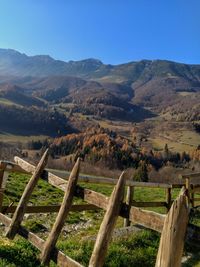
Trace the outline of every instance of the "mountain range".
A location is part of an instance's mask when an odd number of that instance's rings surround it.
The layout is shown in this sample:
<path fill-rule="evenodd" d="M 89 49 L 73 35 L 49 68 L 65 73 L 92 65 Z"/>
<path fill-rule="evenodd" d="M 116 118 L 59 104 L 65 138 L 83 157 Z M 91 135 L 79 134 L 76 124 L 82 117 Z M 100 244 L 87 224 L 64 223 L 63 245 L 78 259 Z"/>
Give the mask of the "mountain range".
<path fill-rule="evenodd" d="M 163 113 L 168 112 L 179 115 L 185 112 L 187 113 L 198 114 L 200 99 L 200 65 L 191 65 L 164 60 L 144 60 L 117 65 L 103 64 L 99 59 L 87 59 L 79 61 L 72 61 L 66 62 L 54 59 L 46 55 L 32 56 L 28 56 L 11 49 L 0 49 L 0 104 L 5 107 L 11 104 L 25 109 L 31 106 L 35 106 L 39 109 L 48 109 L 54 105 L 65 105 L 65 111 L 76 112 L 86 115 L 90 115 L 112 119 L 135 121 L 139 121 L 161 112 Z M 185 110 L 181 108 L 184 102 Z M 186 115 L 192 118 L 192 114 Z"/>
<path fill-rule="evenodd" d="M 190 65 L 164 60 L 142 60 L 138 62 L 131 62 L 119 65 L 103 64 L 99 59 L 87 59 L 79 61 L 73 61 L 65 62 L 60 60 L 56 60 L 47 55 L 28 56 L 12 49 L 0 49 L 0 75 L 26 76 L 37 76 L 35 77 L 58 75 L 81 77 L 87 79 L 103 79 L 115 81 L 125 81 L 134 82 L 138 80 L 145 82 L 153 78 L 153 77 L 178 76 L 199 82 L 200 80 L 200 65 Z"/>

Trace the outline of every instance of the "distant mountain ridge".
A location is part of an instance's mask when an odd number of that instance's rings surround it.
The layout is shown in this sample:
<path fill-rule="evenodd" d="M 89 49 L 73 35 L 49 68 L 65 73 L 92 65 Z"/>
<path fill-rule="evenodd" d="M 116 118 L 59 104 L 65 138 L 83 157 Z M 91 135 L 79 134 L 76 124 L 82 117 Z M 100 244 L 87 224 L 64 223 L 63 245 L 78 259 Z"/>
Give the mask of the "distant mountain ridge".
<path fill-rule="evenodd" d="M 188 117 L 192 118 L 198 111 L 198 107 L 200 92 L 200 65 L 192 65 L 163 60 L 144 60 L 131 62 L 117 65 L 107 65 L 96 59 L 87 59 L 79 61 L 72 61 L 66 62 L 54 59 L 48 55 L 28 56 L 11 49 L 0 49 L 0 91 L 3 104 L 7 100 L 19 105 L 27 106 L 32 105 L 36 106 L 65 104 L 66 109 L 86 115 L 91 115 L 113 119 L 138 121 L 152 115 L 146 107 L 150 107 L 152 112 L 170 112 L 174 114 L 178 114 L 183 111 L 178 106 L 184 105 L 189 113 L 195 107 L 195 111 Z M 12 94 L 8 89 L 11 85 Z"/>
<path fill-rule="evenodd" d="M 0 76 L 35 76 L 39 77 L 44 76 L 60 75 L 81 77 L 87 79 L 102 79 L 114 82 L 118 81 L 134 82 L 138 79 L 145 82 L 153 77 L 172 76 L 180 76 L 195 81 L 200 82 L 200 65 L 191 65 L 164 60 L 143 60 L 136 62 L 135 61 L 118 65 L 104 64 L 99 59 L 91 59 L 93 58 L 77 61 L 73 61 L 65 62 L 60 60 L 56 60 L 47 55 L 28 56 L 12 49 L 0 49 Z"/>
<path fill-rule="evenodd" d="M 104 64 L 100 61 L 95 59 L 87 59 L 80 61 L 73 61 L 65 62 L 60 60 L 56 60 L 51 57 L 47 55 L 28 56 L 17 51 L 10 49 L 0 49 L 0 75 L 5 76 L 9 75 L 16 76 L 38 76 L 63 75 L 81 76 L 80 77 L 86 76 L 92 72 L 94 72 L 100 68 Z"/>

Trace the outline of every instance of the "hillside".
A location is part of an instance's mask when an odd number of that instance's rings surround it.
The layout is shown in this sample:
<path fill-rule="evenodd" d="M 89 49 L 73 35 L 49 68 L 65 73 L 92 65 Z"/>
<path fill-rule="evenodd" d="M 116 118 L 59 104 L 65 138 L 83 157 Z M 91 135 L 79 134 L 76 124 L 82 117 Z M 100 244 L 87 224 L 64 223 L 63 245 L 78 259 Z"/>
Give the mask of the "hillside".
<path fill-rule="evenodd" d="M 101 128 L 91 128 L 86 130 L 86 132 L 64 136 L 54 140 L 51 148 L 53 156 L 65 156 L 74 154 L 76 157 L 80 156 L 84 160 L 96 165 L 100 164 L 101 165 L 108 167 L 111 169 L 117 168 L 118 169 L 123 169 L 124 166 L 129 167 L 138 164 L 138 158 L 136 161 L 138 151 L 135 146 L 134 143 L 118 135 L 114 132 Z"/>
<path fill-rule="evenodd" d="M 40 135 L 42 134 L 52 136 L 58 136 L 69 133 L 73 132 L 72 128 L 69 125 L 65 116 L 55 111 L 49 111 L 45 109 L 38 109 L 34 107 L 20 107 L 13 105 L 8 105 L 0 104 L 0 133 L 9 133 L 13 134 L 26 136 L 27 135 Z"/>
<path fill-rule="evenodd" d="M 72 113 L 81 113 L 85 115 L 90 115 L 104 118 L 133 121 L 139 121 L 152 116 L 151 112 L 137 105 L 135 105 L 131 102 L 134 95 L 133 89 L 127 85 L 112 83 L 102 83 L 94 81 L 88 81 L 81 78 L 66 76 L 47 76 L 49 77 L 32 78 L 34 77 L 19 78 L 5 82 L 0 85 L 0 98 L 6 99 L 16 104 L 20 104 L 24 106 L 28 106 L 32 105 L 37 106 L 45 106 L 48 104 L 52 106 L 64 106 L 64 111 Z"/>
<path fill-rule="evenodd" d="M 89 59 L 78 61 L 71 61 L 67 62 L 55 60 L 48 56 L 29 56 L 10 49 L 0 49 L 0 83 L 8 82 L 34 89 L 41 88 L 46 92 L 41 94 L 47 97 L 60 97 L 57 95 L 62 94 L 63 87 L 84 87 L 85 89 L 93 87 L 96 89 L 102 89 L 102 86 L 99 87 L 99 83 L 103 84 L 108 83 L 116 83 L 129 86 L 129 98 L 133 103 L 152 107 L 158 111 L 165 109 L 166 106 L 173 105 L 177 99 L 181 102 L 183 98 L 180 92 L 191 92 L 195 93 L 200 91 L 200 65 L 191 65 L 162 60 L 144 60 L 117 65 L 104 65 L 101 61 L 94 59 Z M 79 80 L 72 81 L 63 82 L 61 77 L 59 84 L 54 77 L 49 80 L 41 79 L 45 76 L 71 76 L 81 78 L 85 81 Z M 59 87 L 59 92 L 54 94 L 50 93 L 46 94 L 47 89 L 53 89 L 57 90 Z M 88 80 L 95 80 L 99 82 L 98 84 L 93 82 L 89 84 Z M 90 90 L 86 95 L 91 94 Z M 17 76 L 22 78 L 17 78 Z"/>
<path fill-rule="evenodd" d="M 7 101 L 7 104 L 13 104 L 21 106 L 34 106 L 43 107 L 45 106 L 45 102 L 43 100 L 33 96 L 27 94 L 25 89 L 15 85 L 11 84 L 7 84 L 3 85 L 0 85 L 0 98 L 1 102 L 3 102 L 2 99 Z M 4 101 L 5 102 L 6 104 L 6 101 Z"/>

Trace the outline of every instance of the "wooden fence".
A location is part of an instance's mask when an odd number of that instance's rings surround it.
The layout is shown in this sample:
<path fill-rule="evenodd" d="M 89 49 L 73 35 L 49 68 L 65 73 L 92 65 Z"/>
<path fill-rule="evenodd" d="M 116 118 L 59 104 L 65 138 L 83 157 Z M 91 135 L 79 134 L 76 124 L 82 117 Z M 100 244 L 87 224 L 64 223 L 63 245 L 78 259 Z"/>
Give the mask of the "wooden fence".
<path fill-rule="evenodd" d="M 194 225 L 188 224 L 189 214 L 189 208 L 195 206 L 195 202 L 200 200 L 194 196 L 200 191 L 200 184 L 192 184 L 192 177 L 200 177 L 200 174 L 194 174 L 183 177 L 183 183 L 174 185 L 158 183 L 143 183 L 126 180 L 125 173 L 122 173 L 119 179 L 111 179 L 92 177 L 79 176 L 80 159 L 78 159 L 67 181 L 57 175 L 50 172 L 45 168 L 48 158 L 48 149 L 44 154 L 37 166 L 32 165 L 19 157 L 15 157 L 15 163 L 8 162 L 4 161 L 0 162 L 0 221 L 7 227 L 6 234 L 8 238 L 13 239 L 17 233 L 27 239 L 36 247 L 41 251 L 41 262 L 47 266 L 51 259 L 60 266 L 66 266 L 73 267 L 82 265 L 60 252 L 56 247 L 56 243 L 60 234 L 65 221 L 70 211 L 77 211 L 93 209 L 103 209 L 106 211 L 96 240 L 89 264 L 90 267 L 103 266 L 107 250 L 115 225 L 118 216 L 124 217 L 124 225 L 127 226 L 131 223 L 138 224 L 161 233 L 161 239 L 156 264 L 157 267 L 180 266 L 184 243 L 186 238 L 187 242 L 191 242 L 200 247 L 200 228 Z M 16 172 L 31 173 L 32 175 L 25 189 L 17 206 L 3 206 L 3 198 L 5 187 L 4 172 Z M 29 206 L 27 205 L 31 195 L 40 177 L 49 183 L 65 192 L 62 204 L 55 206 Z M 25 213 L 36 213 L 38 212 L 58 212 L 55 222 L 46 241 L 21 226 L 22 221 Z M 166 200 L 162 202 L 138 202 L 134 201 L 134 187 L 163 188 L 166 192 Z M 77 184 L 78 181 L 110 184 L 115 186 L 110 197 L 86 188 L 84 188 Z M 168 212 L 166 216 L 152 211 L 142 209 L 139 207 L 165 207 Z M 174 202 L 172 199 L 172 192 L 173 188 L 182 188 L 181 193 Z M 74 195 L 89 203 L 81 205 L 72 205 Z M 12 219 L 5 215 L 7 213 L 13 213 Z M 127 191 L 126 198 L 124 195 L 126 185 Z"/>

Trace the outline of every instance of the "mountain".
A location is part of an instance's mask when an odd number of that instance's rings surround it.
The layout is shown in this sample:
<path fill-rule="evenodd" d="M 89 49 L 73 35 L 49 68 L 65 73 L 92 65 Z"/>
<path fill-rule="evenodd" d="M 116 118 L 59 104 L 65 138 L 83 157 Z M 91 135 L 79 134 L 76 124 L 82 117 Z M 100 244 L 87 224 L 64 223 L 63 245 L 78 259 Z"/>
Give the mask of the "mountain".
<path fill-rule="evenodd" d="M 128 85 L 112 83 L 106 83 L 81 79 L 83 78 L 64 76 L 50 76 L 46 77 L 17 78 L 5 83 L 0 84 L 0 98 L 6 99 L 16 104 L 20 104 L 24 106 L 32 105 L 37 106 L 55 105 L 64 106 L 64 110 L 73 113 L 81 113 L 85 115 L 91 115 L 105 118 L 135 121 L 139 121 L 152 115 L 149 111 L 145 110 L 141 107 L 134 105 L 131 101 L 134 95 L 133 89 Z M 16 88 L 12 90 L 9 88 Z"/>
<path fill-rule="evenodd" d="M 109 118 L 139 120 L 150 116 L 149 112 L 144 107 L 150 107 L 153 112 L 169 112 L 169 105 L 172 111 L 179 113 L 177 104 L 187 106 L 189 111 L 192 107 L 189 103 L 194 103 L 194 98 L 198 103 L 200 88 L 200 65 L 192 65 L 163 60 L 144 60 L 116 65 L 107 65 L 96 59 L 87 59 L 79 61 L 72 61 L 66 62 L 54 59 L 49 56 L 44 55 L 36 56 L 29 56 L 10 49 L 0 49 L 0 85 L 4 87 L 7 83 L 12 86 L 17 86 L 24 89 L 19 89 L 20 93 L 25 94 L 24 98 L 31 97 L 26 103 L 34 103 L 38 105 L 37 101 L 47 102 L 52 104 L 71 103 L 74 111 L 90 115 L 96 115 Z"/>
<path fill-rule="evenodd" d="M 65 62 L 60 60 L 56 60 L 47 55 L 28 56 L 12 49 L 0 49 L 0 76 L 35 76 L 39 77 L 44 76 L 59 75 L 70 76 L 74 76 L 93 79 L 98 78 L 108 80 L 113 82 L 117 80 L 119 81 L 134 82 L 138 80 L 144 83 L 156 77 L 176 76 L 195 81 L 200 82 L 200 65 L 190 65 L 164 60 L 143 60 L 136 62 L 132 62 L 116 65 L 106 65 L 97 59 L 87 59 L 79 61 L 73 61 Z"/>
<path fill-rule="evenodd" d="M 26 106 L 33 106 L 44 107 L 46 106 L 45 102 L 41 99 L 38 98 L 31 95 L 27 95 L 25 89 L 19 86 L 11 84 L 0 84 L 0 98 L 2 102 L 6 103 L 11 105 Z"/>
<path fill-rule="evenodd" d="M 47 55 L 32 56 L 28 56 L 11 49 L 0 49 L 0 75 L 5 76 L 9 75 L 10 76 L 37 76 L 37 77 L 53 75 L 69 75 L 74 76 L 87 77 L 91 73 L 98 71 L 101 67 L 105 68 L 102 62 L 98 60 L 94 59 L 88 59 L 80 61 L 72 61 L 66 62 L 58 60 L 54 60 L 54 59 Z"/>

